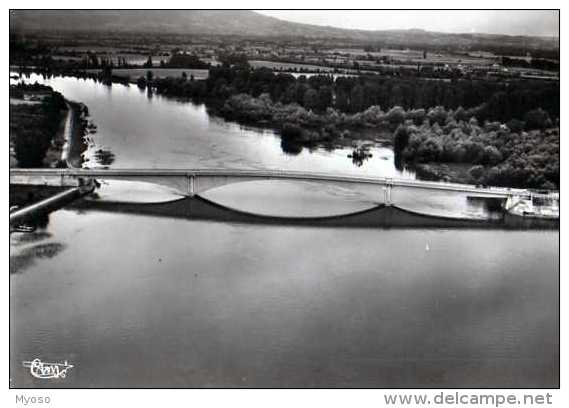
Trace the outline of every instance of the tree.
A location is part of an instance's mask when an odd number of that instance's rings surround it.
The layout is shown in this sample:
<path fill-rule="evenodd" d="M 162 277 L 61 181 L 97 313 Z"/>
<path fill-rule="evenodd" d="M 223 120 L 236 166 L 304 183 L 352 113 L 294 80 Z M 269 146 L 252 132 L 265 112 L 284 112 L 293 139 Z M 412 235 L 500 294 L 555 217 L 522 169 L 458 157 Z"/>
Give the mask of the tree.
<path fill-rule="evenodd" d="M 335 105 L 337 109 L 343 112 L 348 112 L 350 103 L 348 94 L 345 90 L 341 89 L 338 89 L 336 93 L 336 98 Z"/>
<path fill-rule="evenodd" d="M 167 67 L 174 68 L 202 69 L 206 69 L 210 65 L 200 60 L 196 55 L 192 54 L 181 53 L 177 53 L 172 55 L 166 65 Z"/>
<path fill-rule="evenodd" d="M 443 149 L 441 143 L 437 138 L 433 137 L 428 137 L 425 142 L 420 145 L 418 151 L 417 151 L 419 159 L 423 162 L 438 161 L 443 153 Z"/>
<path fill-rule="evenodd" d="M 481 179 L 484 174 L 485 170 L 484 166 L 480 165 L 475 165 L 469 169 L 468 173 L 472 179 L 476 182 L 477 182 Z"/>
<path fill-rule="evenodd" d="M 399 125 L 396 130 L 394 136 L 394 148 L 395 152 L 399 152 L 403 151 L 408 144 L 409 140 L 409 131 L 407 127 L 403 125 Z"/>
<path fill-rule="evenodd" d="M 317 109 L 318 107 L 318 94 L 313 88 L 309 88 L 305 91 L 303 99 L 303 106 L 308 109 L 313 110 Z"/>
<path fill-rule="evenodd" d="M 218 59 L 223 65 L 230 66 L 235 65 L 243 67 L 249 67 L 249 63 L 246 54 L 242 53 L 222 53 L 218 55 Z"/>
<path fill-rule="evenodd" d="M 145 89 L 147 85 L 147 81 L 145 77 L 144 76 L 140 76 L 137 80 L 137 86 L 142 89 Z"/>
<path fill-rule="evenodd" d="M 437 106 L 436 107 L 432 109 L 428 112 L 427 116 L 431 122 L 432 123 L 437 123 L 441 126 L 444 125 L 447 119 L 448 115 L 443 106 Z"/>
<path fill-rule="evenodd" d="M 323 111 L 325 111 L 328 107 L 332 106 L 332 102 L 333 96 L 332 89 L 330 86 L 324 85 L 326 86 L 321 86 L 318 90 L 318 110 Z"/>
<path fill-rule="evenodd" d="M 399 106 L 396 106 L 389 110 L 386 115 L 386 119 L 392 124 L 397 125 L 403 123 L 405 119 L 405 112 L 403 108 Z"/>
<path fill-rule="evenodd" d="M 417 125 L 421 125 L 423 122 L 426 115 L 425 109 L 420 108 L 422 109 L 417 109 L 408 111 L 406 115 L 406 119 L 410 119 L 413 120 L 414 124 Z"/>
<path fill-rule="evenodd" d="M 27 167 L 32 168 L 37 167 L 41 167 L 47 150 L 47 145 L 42 141 L 45 139 L 45 135 L 38 129 L 22 129 L 16 137 L 14 147 L 16 158 L 20 167 Z"/>
<path fill-rule="evenodd" d="M 492 165 L 494 165 L 499 163 L 503 160 L 502 155 L 498 149 L 496 147 L 492 146 L 486 146 L 484 149 L 484 157 L 483 159 L 484 163 Z"/>
<path fill-rule="evenodd" d="M 507 127 L 514 133 L 518 133 L 524 129 L 525 124 L 524 122 L 514 118 L 507 122 Z"/>
<path fill-rule="evenodd" d="M 105 80 L 110 81 L 112 77 L 112 66 L 104 64 L 102 71 L 102 76 Z"/>
<path fill-rule="evenodd" d="M 364 110 L 364 88 L 360 85 L 358 84 L 352 88 L 351 94 L 351 98 L 350 111 L 353 112 L 359 112 L 363 110 Z"/>
<path fill-rule="evenodd" d="M 526 129 L 543 129 L 552 125 L 551 120 L 547 112 L 540 108 L 533 110 L 527 112 L 524 118 L 526 125 Z"/>

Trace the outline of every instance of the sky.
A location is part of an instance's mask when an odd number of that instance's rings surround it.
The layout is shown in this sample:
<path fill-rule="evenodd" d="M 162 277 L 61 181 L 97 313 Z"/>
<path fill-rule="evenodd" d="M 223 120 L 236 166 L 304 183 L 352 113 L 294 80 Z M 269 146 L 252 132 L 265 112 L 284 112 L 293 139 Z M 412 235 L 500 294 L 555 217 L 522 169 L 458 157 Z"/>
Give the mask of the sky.
<path fill-rule="evenodd" d="M 260 10 L 259 13 L 285 20 L 302 23 L 333 26 L 341 28 L 373 30 L 406 29 L 422 29 L 430 31 L 453 33 L 480 33 L 535 36 L 559 36 L 559 12 L 555 10 L 409 10 L 288 10 Z"/>

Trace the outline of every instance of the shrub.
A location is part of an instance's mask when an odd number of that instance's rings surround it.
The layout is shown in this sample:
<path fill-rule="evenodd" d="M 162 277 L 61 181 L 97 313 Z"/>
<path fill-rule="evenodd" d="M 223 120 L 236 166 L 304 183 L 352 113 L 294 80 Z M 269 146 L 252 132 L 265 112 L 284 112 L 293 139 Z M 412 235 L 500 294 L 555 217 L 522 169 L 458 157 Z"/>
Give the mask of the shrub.
<path fill-rule="evenodd" d="M 386 115 L 386 120 L 392 124 L 397 125 L 398 125 L 404 122 L 405 118 L 405 112 L 403 108 L 399 106 L 396 106 L 391 109 L 390 109 Z"/>
<path fill-rule="evenodd" d="M 437 107 L 430 109 L 427 115 L 427 116 L 432 124 L 437 123 L 441 126 L 443 126 L 446 122 L 448 115 L 448 114 L 444 108 L 445 107 L 439 106 L 435 106 Z"/>
<path fill-rule="evenodd" d="M 543 129 L 547 127 L 551 127 L 552 123 L 548 113 L 540 108 L 533 110 L 526 113 L 524 119 L 526 123 L 525 128 L 529 130 L 532 129 Z"/>

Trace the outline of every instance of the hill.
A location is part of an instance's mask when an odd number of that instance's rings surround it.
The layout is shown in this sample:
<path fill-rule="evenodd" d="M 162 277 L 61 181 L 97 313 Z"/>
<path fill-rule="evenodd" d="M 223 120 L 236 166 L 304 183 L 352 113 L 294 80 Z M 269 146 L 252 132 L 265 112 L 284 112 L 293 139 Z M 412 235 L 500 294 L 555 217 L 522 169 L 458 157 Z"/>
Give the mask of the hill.
<path fill-rule="evenodd" d="M 10 14 L 10 32 L 47 31 L 69 32 L 76 31 L 96 32 L 178 34 L 227 35 L 233 36 L 274 38 L 276 37 L 335 38 L 354 41 L 413 47 L 419 47 L 424 45 L 468 49 L 478 49 L 498 47 L 512 47 L 528 49 L 558 49 L 558 38 L 477 34 L 458 34 L 438 33 L 421 30 L 399 30 L 377 31 L 342 29 L 334 27 L 296 23 L 282 20 L 246 10 L 60 10 L 12 10 Z"/>

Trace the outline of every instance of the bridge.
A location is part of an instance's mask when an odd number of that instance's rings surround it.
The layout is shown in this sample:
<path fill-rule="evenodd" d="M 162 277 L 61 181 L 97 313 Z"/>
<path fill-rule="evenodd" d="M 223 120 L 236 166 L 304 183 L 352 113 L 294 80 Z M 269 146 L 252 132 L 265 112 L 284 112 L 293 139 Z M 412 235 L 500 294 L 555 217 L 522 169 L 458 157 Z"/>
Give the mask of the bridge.
<path fill-rule="evenodd" d="M 523 189 L 488 187 L 481 187 L 465 184 L 396 179 L 383 177 L 366 177 L 292 171 L 225 169 L 66 169 L 10 169 L 10 184 L 65 187 L 78 187 L 89 183 L 93 180 L 116 180 L 146 182 L 160 185 L 170 188 L 183 195 L 191 197 L 202 194 L 210 190 L 227 185 L 251 181 L 270 180 L 302 181 L 329 184 L 340 187 L 364 190 L 373 194 L 382 193 L 384 203 L 388 205 L 392 204 L 391 191 L 397 188 L 426 189 L 428 190 L 466 193 L 471 196 L 493 198 L 528 197 L 537 195 Z"/>

